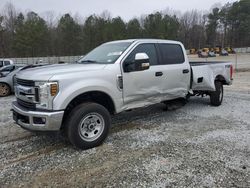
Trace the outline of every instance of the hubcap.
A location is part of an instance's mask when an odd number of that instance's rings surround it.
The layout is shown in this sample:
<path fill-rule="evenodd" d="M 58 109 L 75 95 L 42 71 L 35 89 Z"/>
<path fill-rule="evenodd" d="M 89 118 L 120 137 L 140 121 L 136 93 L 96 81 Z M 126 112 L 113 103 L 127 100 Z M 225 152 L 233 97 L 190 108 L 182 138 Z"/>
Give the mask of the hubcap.
<path fill-rule="evenodd" d="M 89 142 L 98 139 L 102 133 L 103 132 L 105 123 L 103 118 L 100 114 L 96 113 L 90 113 L 83 117 L 79 124 L 78 131 L 79 129 L 79 133 L 82 139 Z"/>
<path fill-rule="evenodd" d="M 0 96 L 4 96 L 8 94 L 9 92 L 9 87 L 5 84 L 0 84 Z"/>

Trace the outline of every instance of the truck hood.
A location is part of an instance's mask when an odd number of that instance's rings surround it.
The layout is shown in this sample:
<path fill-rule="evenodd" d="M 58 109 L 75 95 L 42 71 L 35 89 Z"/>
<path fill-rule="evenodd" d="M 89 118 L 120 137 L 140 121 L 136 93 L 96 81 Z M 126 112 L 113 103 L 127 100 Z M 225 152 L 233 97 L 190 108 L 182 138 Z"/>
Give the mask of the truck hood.
<path fill-rule="evenodd" d="M 103 69 L 106 65 L 100 64 L 59 64 L 55 65 L 48 65 L 29 69 L 20 71 L 17 75 L 18 79 L 32 80 L 47 81 L 52 77 L 56 75 L 66 74 L 71 73 L 76 73 L 88 71 L 92 71 L 99 70 Z"/>

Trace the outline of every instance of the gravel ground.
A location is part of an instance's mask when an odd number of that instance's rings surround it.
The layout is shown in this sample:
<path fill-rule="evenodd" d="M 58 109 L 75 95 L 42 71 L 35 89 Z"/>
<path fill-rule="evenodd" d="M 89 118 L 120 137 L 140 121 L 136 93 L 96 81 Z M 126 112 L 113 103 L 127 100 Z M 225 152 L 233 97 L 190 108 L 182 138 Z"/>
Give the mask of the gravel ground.
<path fill-rule="evenodd" d="M 156 105 L 143 109 L 124 113 L 116 116 L 112 119 L 113 123 L 109 137 L 102 146 L 84 151 L 75 149 L 58 133 L 42 134 L 31 133 L 16 126 L 11 119 L 10 104 L 14 97 L 0 98 L 0 183 L 0 187 L 105 187 L 250 187 L 250 81 L 250 72 L 237 73 L 233 87 L 225 87 L 225 98 L 222 106 L 218 107 L 209 106 L 209 98 L 192 97 L 188 104 L 181 108 L 171 111 L 164 111 L 164 105 Z"/>

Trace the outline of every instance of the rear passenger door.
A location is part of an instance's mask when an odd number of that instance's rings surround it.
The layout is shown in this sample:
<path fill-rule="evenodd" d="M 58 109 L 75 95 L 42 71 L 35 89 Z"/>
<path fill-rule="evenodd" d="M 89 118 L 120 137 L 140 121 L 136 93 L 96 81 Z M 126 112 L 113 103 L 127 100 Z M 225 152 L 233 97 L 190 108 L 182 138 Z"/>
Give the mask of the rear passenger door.
<path fill-rule="evenodd" d="M 188 92 L 190 85 L 190 66 L 183 52 L 184 48 L 182 45 L 173 43 L 159 43 L 157 46 L 158 52 L 160 56 L 159 62 L 161 66 L 161 71 L 163 74 L 164 79 L 162 79 L 162 81 L 161 85 L 165 100 L 169 100 L 181 97 L 185 97 Z"/>

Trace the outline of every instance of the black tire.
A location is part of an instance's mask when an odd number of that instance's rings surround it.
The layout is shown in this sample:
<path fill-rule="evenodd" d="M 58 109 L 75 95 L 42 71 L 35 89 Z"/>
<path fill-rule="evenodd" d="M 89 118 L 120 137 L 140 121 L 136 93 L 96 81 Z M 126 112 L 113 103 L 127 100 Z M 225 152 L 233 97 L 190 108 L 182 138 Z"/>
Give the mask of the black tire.
<path fill-rule="evenodd" d="M 223 86 L 222 82 L 218 81 L 215 81 L 215 85 L 216 91 L 212 92 L 211 91 L 210 98 L 210 102 L 212 106 L 220 106 L 223 100 L 223 96 L 224 92 L 223 90 Z"/>
<path fill-rule="evenodd" d="M 5 83 L 0 83 L 0 97 L 4 97 L 10 95 L 11 91 L 11 89 L 9 85 Z"/>
<path fill-rule="evenodd" d="M 107 109 L 101 105 L 94 103 L 89 102 L 87 103 L 83 103 L 75 107 L 70 113 L 67 119 L 66 120 L 66 133 L 70 142 L 75 146 L 78 148 L 83 149 L 87 149 L 95 147 L 101 145 L 107 136 L 109 131 L 110 125 L 110 115 Z M 99 131 L 95 130 L 96 127 L 101 125 L 102 124 L 104 125 L 103 126 Z M 91 135 L 96 136 L 96 138 L 91 139 L 89 135 L 93 134 Z M 98 120 L 94 120 L 94 117 L 96 119 Z"/>

